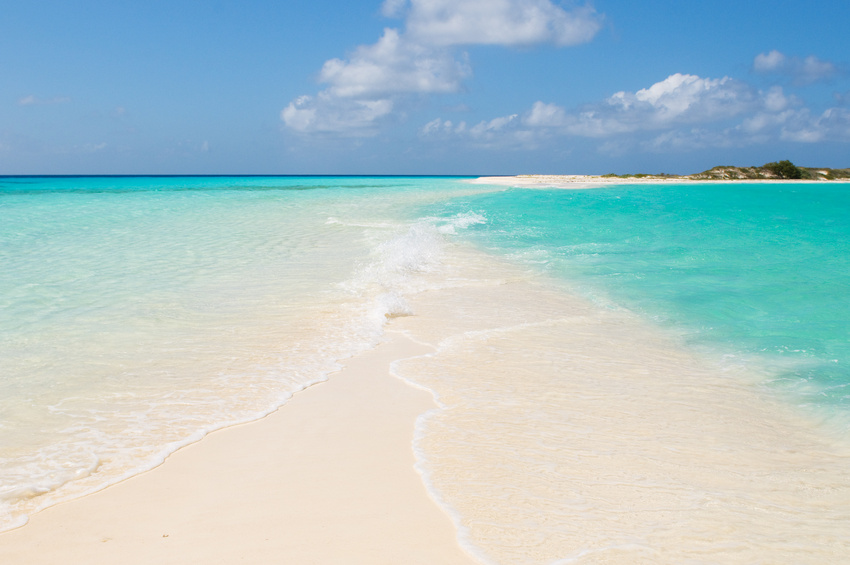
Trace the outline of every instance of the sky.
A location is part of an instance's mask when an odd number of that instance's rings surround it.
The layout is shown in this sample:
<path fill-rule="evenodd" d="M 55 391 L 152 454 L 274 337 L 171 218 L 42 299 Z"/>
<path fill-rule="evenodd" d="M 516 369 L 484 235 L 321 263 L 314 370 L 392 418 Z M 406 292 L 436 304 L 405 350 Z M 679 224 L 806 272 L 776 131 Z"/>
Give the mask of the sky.
<path fill-rule="evenodd" d="M 514 174 L 697 173 L 717 165 L 749 166 L 788 158 L 800 166 L 850 168 L 850 3 L 846 0 L 597 0 L 593 2 L 552 0 L 145 0 L 0 0 L 0 174 Z"/>

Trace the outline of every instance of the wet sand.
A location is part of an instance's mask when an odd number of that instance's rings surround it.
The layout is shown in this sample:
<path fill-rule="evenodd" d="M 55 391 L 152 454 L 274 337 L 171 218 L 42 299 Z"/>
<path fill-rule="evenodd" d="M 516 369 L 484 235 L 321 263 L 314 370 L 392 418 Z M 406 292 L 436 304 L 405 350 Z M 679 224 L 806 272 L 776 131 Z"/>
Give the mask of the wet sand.
<path fill-rule="evenodd" d="M 235 563 L 460 564 L 476 562 L 459 547 L 451 520 L 430 497 L 415 469 L 411 445 L 415 418 L 435 405 L 429 394 L 389 375 L 389 362 L 428 351 L 398 334 L 389 333 L 387 343 L 345 362 L 345 368 L 325 382 L 295 395 L 291 401 L 263 420 L 218 431 L 170 456 L 162 466 L 91 495 L 64 503 L 34 515 L 26 526 L 0 535 L 0 562 L 7 564 L 135 564 Z"/>

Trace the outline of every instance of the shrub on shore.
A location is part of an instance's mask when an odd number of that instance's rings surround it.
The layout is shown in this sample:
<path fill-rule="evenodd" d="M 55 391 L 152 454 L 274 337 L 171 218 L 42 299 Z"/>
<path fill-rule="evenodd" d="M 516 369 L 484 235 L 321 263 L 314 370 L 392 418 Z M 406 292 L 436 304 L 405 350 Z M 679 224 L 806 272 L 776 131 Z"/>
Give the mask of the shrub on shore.
<path fill-rule="evenodd" d="M 772 162 L 765 164 L 762 168 L 767 170 L 782 179 L 801 179 L 805 177 L 804 172 L 807 172 L 794 165 L 790 160 L 784 160 L 777 162 Z"/>
<path fill-rule="evenodd" d="M 770 179 L 833 180 L 850 178 L 850 169 L 811 168 L 807 167 L 798 167 L 788 160 L 784 160 L 776 162 L 771 162 L 761 166 L 740 167 L 734 166 L 717 166 L 709 170 L 687 177 L 696 180 L 745 180 Z"/>

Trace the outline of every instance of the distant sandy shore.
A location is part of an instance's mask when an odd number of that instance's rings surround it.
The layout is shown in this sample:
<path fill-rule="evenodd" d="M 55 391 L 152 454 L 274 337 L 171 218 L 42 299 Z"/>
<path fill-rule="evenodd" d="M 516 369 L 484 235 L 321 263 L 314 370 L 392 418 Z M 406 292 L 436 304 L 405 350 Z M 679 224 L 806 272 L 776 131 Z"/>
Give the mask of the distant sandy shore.
<path fill-rule="evenodd" d="M 436 406 L 429 394 L 389 375 L 390 361 L 426 353 L 430 349 L 391 332 L 387 343 L 347 361 L 344 369 L 325 382 L 295 395 L 286 405 L 263 420 L 214 432 L 201 441 L 176 452 L 159 467 L 94 494 L 59 505 L 32 516 L 28 525 L 0 535 L 0 563 L 7 565 L 70 564 L 84 565 L 281 563 L 290 564 L 425 564 L 458 565 L 476 563 L 459 546 L 451 519 L 433 502 L 415 469 L 412 445 L 415 418 Z"/>
<path fill-rule="evenodd" d="M 683 176 L 677 177 L 650 177 L 636 178 L 606 177 L 599 175 L 530 175 L 480 177 L 471 181 L 475 184 L 482 184 L 501 185 L 524 188 L 563 188 L 570 189 L 593 188 L 612 185 L 659 184 L 712 184 L 789 183 L 793 184 L 808 183 L 822 184 L 826 182 L 850 182 L 846 179 L 833 181 L 811 180 L 748 179 L 742 180 L 698 180 Z"/>

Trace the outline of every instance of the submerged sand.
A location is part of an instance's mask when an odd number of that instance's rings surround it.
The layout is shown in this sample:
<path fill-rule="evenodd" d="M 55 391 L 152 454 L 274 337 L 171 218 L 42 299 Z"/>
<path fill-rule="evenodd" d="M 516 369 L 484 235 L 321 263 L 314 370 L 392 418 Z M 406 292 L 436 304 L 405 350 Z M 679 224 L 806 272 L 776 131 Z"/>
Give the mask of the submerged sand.
<path fill-rule="evenodd" d="M 345 370 L 298 394 L 274 414 L 258 422 L 222 430 L 174 454 L 158 468 L 97 493 L 38 513 L 25 527 L 0 535 L 0 563 L 363 563 L 624 563 L 825 563 L 850 561 L 850 455 L 846 443 L 824 435 L 809 417 L 784 404 L 746 368 L 746 362 L 718 364 L 685 347 L 676 339 L 627 311 L 588 300 L 543 278 L 470 249 L 454 246 L 419 291 L 408 296 L 412 315 L 390 319 L 385 344 L 345 362 Z"/>
<path fill-rule="evenodd" d="M 162 466 L 89 496 L 67 502 L 34 515 L 26 526 L 0 535 L 0 564 L 129 564 L 244 563 L 451 564 L 475 563 L 460 547 L 450 518 L 433 502 L 415 470 L 412 444 L 415 418 L 435 406 L 430 395 L 388 375 L 390 361 L 429 351 L 399 335 L 390 334 L 388 342 L 346 363 L 344 369 L 329 380 L 297 394 L 287 405 L 263 420 L 218 431 L 169 457 Z"/>

